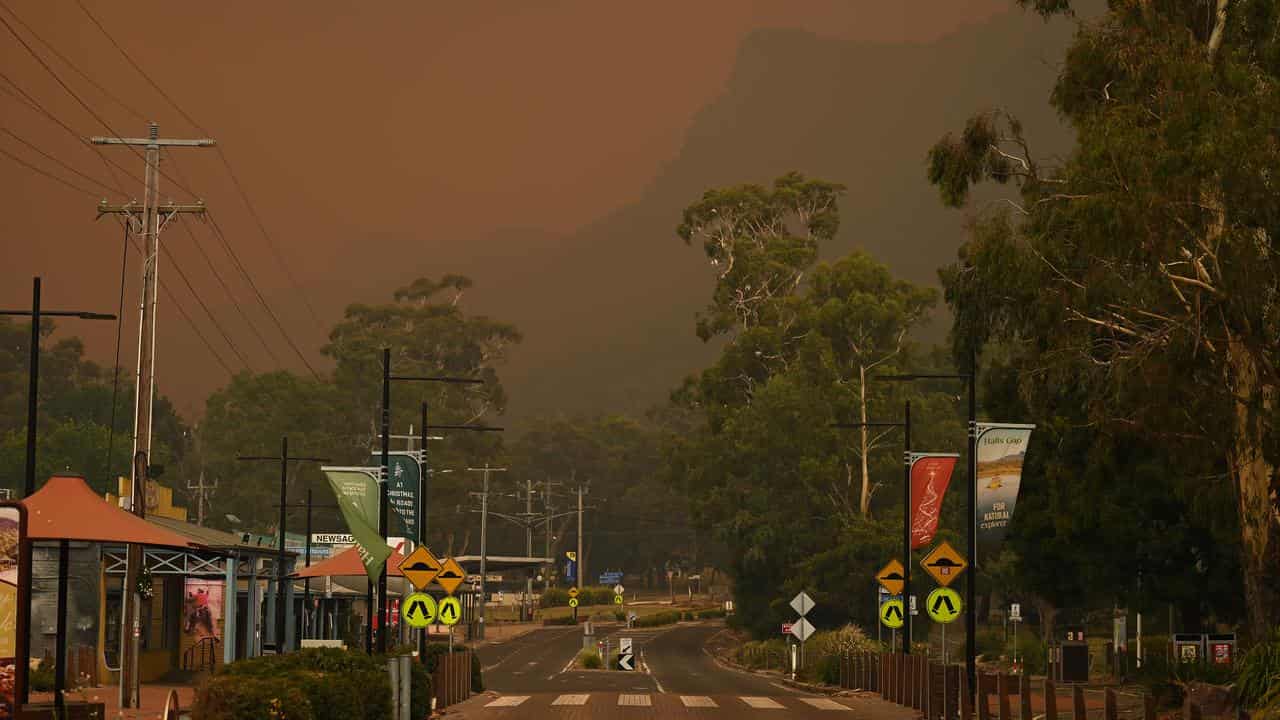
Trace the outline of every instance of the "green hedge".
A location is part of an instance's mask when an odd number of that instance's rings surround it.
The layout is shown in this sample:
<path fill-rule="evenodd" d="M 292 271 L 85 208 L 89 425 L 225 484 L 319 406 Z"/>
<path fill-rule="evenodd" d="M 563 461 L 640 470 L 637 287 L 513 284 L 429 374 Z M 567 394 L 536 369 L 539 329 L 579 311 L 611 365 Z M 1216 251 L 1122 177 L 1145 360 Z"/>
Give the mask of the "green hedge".
<path fill-rule="evenodd" d="M 571 615 L 567 615 L 562 617 L 543 618 L 543 626 L 562 626 L 575 625 L 578 621 Z"/>
<path fill-rule="evenodd" d="M 581 606 L 609 605 L 614 603 L 614 594 L 612 588 L 601 586 L 586 586 L 580 590 L 578 597 Z M 555 607 L 567 607 L 569 599 L 568 589 L 556 588 L 550 588 L 541 595 L 540 606 L 544 608 Z"/>
<path fill-rule="evenodd" d="M 237 720 L 254 716 L 276 720 L 345 720 L 352 718 L 387 720 L 392 716 L 392 694 L 386 667 L 387 657 L 333 648 L 310 648 L 297 652 L 246 659 L 223 666 L 197 692 L 192 714 L 193 720 Z M 415 717 L 425 717 L 430 711 L 431 683 L 428 668 L 414 661 L 411 665 L 412 710 Z"/>
<path fill-rule="evenodd" d="M 664 611 L 651 615 L 638 617 L 633 626 L 636 627 L 652 627 L 671 624 L 679 622 L 683 616 L 680 611 Z"/>

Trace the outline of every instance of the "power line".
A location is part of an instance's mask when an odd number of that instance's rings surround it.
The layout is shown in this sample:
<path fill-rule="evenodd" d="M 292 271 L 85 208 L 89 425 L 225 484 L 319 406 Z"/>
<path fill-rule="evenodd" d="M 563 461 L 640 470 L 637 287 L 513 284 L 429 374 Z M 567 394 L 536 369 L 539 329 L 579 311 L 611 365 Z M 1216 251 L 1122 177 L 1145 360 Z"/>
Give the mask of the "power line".
<path fill-rule="evenodd" d="M 164 245 L 160 245 L 161 251 L 170 262 L 175 270 L 188 288 L 191 294 L 202 308 L 231 350 L 241 362 L 248 371 L 253 372 L 244 356 L 228 335 L 211 311 L 200 294 L 194 288 L 185 273 Z"/>
<path fill-rule="evenodd" d="M 0 126 L 0 131 L 5 132 L 19 142 L 28 148 L 76 175 L 95 184 L 109 192 L 119 190 L 119 188 L 112 188 L 99 180 L 82 172 L 44 151 L 30 142 L 19 136 L 10 129 L 6 127 Z"/>
<path fill-rule="evenodd" d="M 25 101 L 37 111 L 56 124 L 75 139 L 79 143 L 87 147 L 105 163 L 124 173 L 129 179 L 140 184 L 144 184 L 142 180 L 133 175 L 131 171 L 115 162 L 110 160 L 95 146 L 90 143 L 78 132 L 47 109 L 37 100 L 24 90 L 14 81 L 0 70 L 0 79 L 4 80 L 18 92 Z M 122 195 L 128 195 L 121 190 Z"/>
<path fill-rule="evenodd" d="M 116 138 L 122 137 L 112 126 L 72 89 L 61 77 L 21 36 L 4 17 L 0 15 L 0 22 L 24 48 L 77 103 Z M 197 197 L 195 193 L 184 185 L 162 171 L 157 166 L 156 171 L 180 189 L 192 196 Z M 145 162 L 143 155 L 131 145 L 126 145 L 132 152 Z"/>
<path fill-rule="evenodd" d="M 213 215 L 206 210 L 205 215 L 217 236 L 239 270 L 254 292 L 263 307 L 287 343 L 317 381 L 321 380 L 320 375 L 311 365 L 290 336 L 285 328 L 239 259 Z"/>
<path fill-rule="evenodd" d="M 267 243 L 275 258 L 319 329 L 324 330 L 323 325 L 309 299 L 292 273 L 288 265 L 239 178 L 232 167 L 220 144 L 215 149 L 242 200 Z M 148 74 L 115 39 L 89 10 L 81 0 L 76 0 L 81 10 L 126 60 L 153 89 L 157 91 L 166 102 L 199 132 L 205 135 L 213 135 L 188 113 L 157 83 Z"/>
<path fill-rule="evenodd" d="M 111 457 L 113 451 L 116 423 L 117 400 L 118 396 L 122 331 L 124 315 L 123 309 L 127 272 L 127 261 L 130 232 L 130 228 L 127 223 L 122 225 L 124 232 L 124 237 L 122 245 L 122 255 L 117 320 L 117 329 L 112 383 L 111 418 L 108 439 L 108 444 L 103 475 L 109 478 Z"/>
<path fill-rule="evenodd" d="M 278 357 L 266 342 L 263 336 L 253 323 L 216 268 L 207 252 L 197 237 L 186 224 L 180 225 L 188 235 L 195 246 L 198 250 L 216 279 L 239 314 L 277 366 L 282 365 Z"/>
<path fill-rule="evenodd" d="M 0 147 L 0 154 L 8 157 L 18 164 L 30 170 L 55 181 L 65 186 L 94 198 L 99 198 L 98 194 L 81 186 L 75 184 L 25 161 Z"/>
<path fill-rule="evenodd" d="M 27 24 L 10 8 L 1 1 L 0 6 L 12 16 L 14 20 L 56 57 L 68 66 L 101 93 L 142 122 L 146 122 L 147 118 L 135 108 L 126 103 L 95 80 L 70 60 L 59 52 L 56 48 L 37 33 Z"/>

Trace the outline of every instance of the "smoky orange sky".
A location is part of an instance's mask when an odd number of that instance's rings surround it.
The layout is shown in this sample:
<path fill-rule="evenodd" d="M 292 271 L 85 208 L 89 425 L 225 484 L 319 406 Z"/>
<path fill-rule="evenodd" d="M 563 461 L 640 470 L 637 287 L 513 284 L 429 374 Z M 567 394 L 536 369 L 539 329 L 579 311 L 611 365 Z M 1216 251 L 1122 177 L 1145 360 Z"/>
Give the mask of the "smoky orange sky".
<path fill-rule="evenodd" d="M 509 294 L 470 258 L 482 255 L 510 265 L 639 197 L 648 183 L 678 153 L 694 115 L 722 92 L 744 38 L 763 28 L 797 28 L 826 36 L 871 43 L 927 43 L 1011 9 L 1009 0 L 939 0 L 930 2 L 693 0 L 628 4 L 587 0 L 556 2 L 109 2 L 83 0 L 112 35 L 171 97 L 218 141 L 319 318 L 317 323 L 290 284 L 213 150 L 176 149 L 164 169 L 203 198 L 270 304 L 313 365 L 328 368 L 318 348 L 347 303 L 380 301 L 415 277 L 464 270 L 478 283 L 472 296 L 485 313 L 517 323 L 540 312 L 537 294 Z M 32 275 L 43 275 L 45 307 L 115 311 L 119 289 L 121 233 L 113 218 L 94 219 L 96 197 L 122 200 L 24 147 L 18 137 L 110 186 L 114 181 L 100 158 L 20 99 L 12 84 L 0 77 L 0 149 L 89 191 L 70 189 L 0 154 L 3 254 L 0 266 L 0 307 L 27 305 Z M 200 135 L 129 65 L 72 0 L 3 0 L 2 16 L 116 133 L 143 136 L 145 122 L 92 86 L 23 27 L 22 22 L 83 71 L 173 138 Z M 227 375 L 162 295 L 157 365 L 160 387 L 189 419 L 199 416 L 206 394 L 227 381 Z M 71 98 L 6 29 L 0 27 L 0 72 L 82 136 L 113 134 Z M 278 367 L 232 307 L 184 229 L 168 227 L 162 240 L 254 370 Z M 286 369 L 302 370 L 206 226 L 185 220 Z M 241 365 L 167 261 L 160 273 L 201 332 L 234 369 Z M 85 337 L 92 358 L 109 363 L 115 344 L 111 324 L 65 321 L 60 331 Z M 133 368 L 139 258 L 129 256 L 122 366 Z M 142 160 L 118 146 L 101 151 L 141 176 Z M 162 195 L 185 201 L 191 197 L 162 178 Z M 513 412 L 521 409 L 521 386 L 508 386 Z M 138 183 L 120 177 L 130 197 L 141 199 Z M 602 335 L 625 338 L 628 327 L 601 328 Z M 572 283 L 550 272 L 547 284 Z"/>

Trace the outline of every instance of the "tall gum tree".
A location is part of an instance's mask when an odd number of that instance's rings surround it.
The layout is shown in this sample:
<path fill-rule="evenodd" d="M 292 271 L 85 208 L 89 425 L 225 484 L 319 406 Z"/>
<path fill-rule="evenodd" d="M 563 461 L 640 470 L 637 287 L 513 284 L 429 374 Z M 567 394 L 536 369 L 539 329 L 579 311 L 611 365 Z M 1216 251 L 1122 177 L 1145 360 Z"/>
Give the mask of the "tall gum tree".
<path fill-rule="evenodd" d="M 973 231 L 946 283 L 948 300 L 957 314 L 957 341 L 966 345 L 1012 340 L 1037 359 L 1038 368 L 1022 382 L 1029 393 L 1038 382 L 1071 381 L 1090 387 L 1090 410 L 1099 423 L 1114 423 L 1223 457 L 1232 479 L 1241 538 L 1241 563 L 1249 629 L 1258 638 L 1280 622 L 1280 510 L 1277 503 L 1277 410 L 1280 272 L 1274 240 L 1280 215 L 1275 169 L 1280 166 L 1280 139 L 1274 119 L 1280 106 L 1280 9 L 1273 0 L 1113 0 L 1099 19 L 1080 24 L 1050 99 L 1076 132 L 1078 145 L 1056 165 L 1035 157 L 1018 120 L 996 109 L 974 117 L 959 135 L 946 136 L 928 154 L 928 175 L 948 205 L 963 206 L 973 184 L 986 180 L 1015 184 L 1018 196 L 1004 199 L 1004 213 L 986 213 Z M 1073 12 L 1071 0 L 1021 0 L 1046 16 Z"/>

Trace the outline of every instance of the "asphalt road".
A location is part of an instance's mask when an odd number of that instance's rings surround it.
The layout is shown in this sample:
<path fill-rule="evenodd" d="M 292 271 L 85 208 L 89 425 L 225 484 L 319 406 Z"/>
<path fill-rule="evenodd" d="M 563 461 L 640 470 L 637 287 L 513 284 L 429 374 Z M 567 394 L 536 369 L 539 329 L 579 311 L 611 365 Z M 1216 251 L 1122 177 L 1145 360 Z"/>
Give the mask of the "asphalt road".
<path fill-rule="evenodd" d="M 631 631 L 617 625 L 597 626 L 595 640 L 607 640 L 616 649 L 618 637 L 632 637 L 635 654 L 644 661 L 636 672 L 606 671 L 575 671 L 566 669 L 582 646 L 582 628 L 550 628 L 538 630 L 510 642 L 479 649 L 488 692 L 450 709 L 450 718 L 488 720 L 499 718 L 553 718 L 560 720 L 705 717 L 712 718 L 799 718 L 855 716 L 860 720 L 910 720 L 914 713 L 870 698 L 833 698 L 804 693 L 767 678 L 722 667 L 702 649 L 707 640 L 722 629 L 721 624 L 701 623 Z"/>

